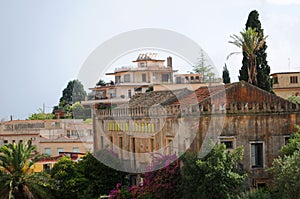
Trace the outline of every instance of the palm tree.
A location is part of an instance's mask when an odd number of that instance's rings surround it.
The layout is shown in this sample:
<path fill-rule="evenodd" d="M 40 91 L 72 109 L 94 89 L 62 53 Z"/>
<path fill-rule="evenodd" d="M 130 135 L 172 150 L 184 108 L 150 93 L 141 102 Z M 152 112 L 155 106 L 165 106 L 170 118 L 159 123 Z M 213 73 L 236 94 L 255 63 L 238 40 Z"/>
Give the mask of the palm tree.
<path fill-rule="evenodd" d="M 242 53 L 244 54 L 249 61 L 248 70 L 248 82 L 252 84 L 257 85 L 257 73 L 256 69 L 257 65 L 256 60 L 256 54 L 258 50 L 262 48 L 265 43 L 267 36 L 266 37 L 262 37 L 261 33 L 256 32 L 256 31 L 255 27 L 253 30 L 250 26 L 248 29 L 242 32 L 240 32 L 240 36 L 233 34 L 235 35 L 229 36 L 234 40 L 228 42 L 242 49 Z M 227 59 L 233 54 L 241 53 L 241 52 L 232 52 L 227 58 Z"/>
<path fill-rule="evenodd" d="M 47 184 L 47 176 L 44 174 L 35 174 L 32 169 L 33 165 L 45 155 L 35 154 L 36 146 L 31 145 L 30 141 L 24 144 L 22 142 L 4 145 L 0 149 L 0 171 L 1 169 L 0 178 L 0 198 L 10 198 L 8 199 L 15 198 L 15 199 L 22 198 L 34 199 L 37 198 L 49 198 L 45 185 Z"/>

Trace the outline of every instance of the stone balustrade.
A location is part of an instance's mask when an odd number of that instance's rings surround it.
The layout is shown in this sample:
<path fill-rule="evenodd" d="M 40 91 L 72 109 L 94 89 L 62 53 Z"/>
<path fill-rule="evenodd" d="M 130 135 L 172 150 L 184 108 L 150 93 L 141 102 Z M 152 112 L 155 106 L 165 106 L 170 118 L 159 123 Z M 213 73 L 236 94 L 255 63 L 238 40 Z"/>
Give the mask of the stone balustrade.
<path fill-rule="evenodd" d="M 292 112 L 299 111 L 299 105 L 288 102 L 278 102 L 270 103 L 266 102 L 258 103 L 246 103 L 234 103 L 218 105 L 206 103 L 189 106 L 174 105 L 164 106 L 141 107 L 127 108 L 118 108 L 98 110 L 95 111 L 96 117 L 101 118 L 124 118 L 128 117 L 135 118 L 162 117 L 179 117 L 203 115 L 212 114 L 231 114 L 254 113 L 269 113 Z"/>

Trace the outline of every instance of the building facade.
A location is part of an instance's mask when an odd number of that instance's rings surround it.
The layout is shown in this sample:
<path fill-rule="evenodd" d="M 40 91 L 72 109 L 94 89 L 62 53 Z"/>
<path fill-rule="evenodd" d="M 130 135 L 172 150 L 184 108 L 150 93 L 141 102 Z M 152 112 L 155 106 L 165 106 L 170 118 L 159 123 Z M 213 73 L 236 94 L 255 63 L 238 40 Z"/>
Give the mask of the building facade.
<path fill-rule="evenodd" d="M 93 133 L 91 124 L 84 124 L 82 120 L 74 120 L 70 119 L 62 120 L 59 119 L 55 120 L 15 120 L 4 122 L 0 124 L 0 138 L 1 144 L 24 142 L 24 143 L 30 140 L 32 144 L 37 146 L 37 152 L 42 153 L 48 154 L 50 156 L 57 156 L 61 152 L 85 152 L 93 150 Z"/>
<path fill-rule="evenodd" d="M 290 134 L 296 131 L 296 126 L 299 122 L 300 114 L 298 105 L 285 100 L 277 96 L 264 91 L 243 81 L 236 83 L 207 87 L 201 87 L 193 91 L 185 89 L 170 91 L 155 91 L 137 95 L 131 99 L 127 107 L 122 106 L 112 109 L 93 109 L 94 137 L 94 150 L 97 151 L 108 147 L 120 156 L 126 166 L 137 169 L 145 167 L 151 160 L 153 153 L 179 154 L 189 149 L 198 152 L 199 156 L 205 156 L 210 150 L 210 143 L 224 143 L 229 150 L 240 146 L 244 146 L 244 158 L 240 165 L 249 173 L 249 185 L 256 187 L 263 186 L 269 183 L 270 176 L 266 170 L 271 166 L 273 159 L 277 157 L 280 149 L 286 142 Z"/>
<path fill-rule="evenodd" d="M 91 88 L 92 92 L 97 103 L 118 103 L 122 102 L 127 101 L 134 95 L 138 93 L 144 93 L 148 89 L 150 85 L 157 83 L 173 83 L 173 75 L 176 70 L 173 70 L 172 63 L 172 58 L 170 57 L 167 58 L 167 65 L 164 64 L 165 60 L 157 59 L 157 53 L 148 53 L 144 54 L 140 54 L 137 59 L 133 62 L 137 66 L 132 66 L 116 68 L 113 73 L 107 73 L 106 75 L 114 76 L 115 80 L 113 84 L 108 84 L 104 86 L 96 86 L 95 88 Z"/>
<path fill-rule="evenodd" d="M 284 72 L 280 73 L 275 73 L 271 74 L 271 75 L 273 79 L 273 90 L 277 95 L 286 99 L 290 96 L 295 95 L 297 95 L 296 96 L 300 94 L 300 72 Z"/>

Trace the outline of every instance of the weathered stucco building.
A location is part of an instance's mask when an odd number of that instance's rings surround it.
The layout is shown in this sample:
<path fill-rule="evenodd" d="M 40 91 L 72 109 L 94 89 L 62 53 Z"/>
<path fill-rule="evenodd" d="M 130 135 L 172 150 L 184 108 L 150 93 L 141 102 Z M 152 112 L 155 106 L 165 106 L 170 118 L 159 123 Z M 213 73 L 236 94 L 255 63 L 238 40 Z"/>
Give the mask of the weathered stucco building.
<path fill-rule="evenodd" d="M 241 165 L 249 173 L 249 183 L 253 186 L 261 186 L 267 184 L 270 176 L 265 170 L 270 166 L 291 133 L 296 131 L 295 125 L 299 123 L 300 115 L 299 106 L 249 84 L 243 81 L 236 83 L 207 87 L 201 87 L 193 91 L 187 89 L 163 91 L 156 91 L 135 95 L 127 105 L 123 105 L 116 108 L 99 110 L 93 108 L 94 140 L 95 151 L 108 147 L 117 153 L 128 167 L 137 169 L 145 167 L 151 159 L 151 154 L 155 152 L 162 153 L 173 153 L 180 154 L 189 148 L 198 152 L 200 156 L 205 156 L 211 149 L 211 141 L 217 143 L 224 142 L 229 150 L 240 146 L 244 146 L 244 158 Z"/>

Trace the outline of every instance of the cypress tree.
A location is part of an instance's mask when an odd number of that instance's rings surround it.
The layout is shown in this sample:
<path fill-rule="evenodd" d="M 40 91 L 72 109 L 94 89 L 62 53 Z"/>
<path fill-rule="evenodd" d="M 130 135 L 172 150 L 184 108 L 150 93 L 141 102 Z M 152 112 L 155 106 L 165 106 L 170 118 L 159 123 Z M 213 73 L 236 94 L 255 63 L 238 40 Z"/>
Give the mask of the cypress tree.
<path fill-rule="evenodd" d="M 230 77 L 229 72 L 227 68 L 227 67 L 226 63 L 225 66 L 223 68 L 223 73 L 222 76 L 224 85 L 225 84 L 230 83 Z"/>
<path fill-rule="evenodd" d="M 261 49 L 256 53 L 257 73 L 257 86 L 260 88 L 269 92 L 273 92 L 272 89 L 272 80 L 270 77 L 270 67 L 268 64 L 267 59 L 267 55 L 266 51 L 267 47 L 266 42 Z M 251 11 L 248 17 L 248 19 L 246 23 L 246 31 L 249 27 L 250 28 L 254 29 L 255 27 L 257 33 L 261 34 L 262 38 L 264 37 L 263 29 L 261 28 L 261 24 L 259 18 L 259 14 L 256 10 L 252 10 L 254 11 Z M 245 55 L 244 53 L 243 55 L 242 67 L 239 71 L 239 81 L 243 80 L 248 81 L 248 74 L 247 70 L 249 63 L 249 61 Z"/>

